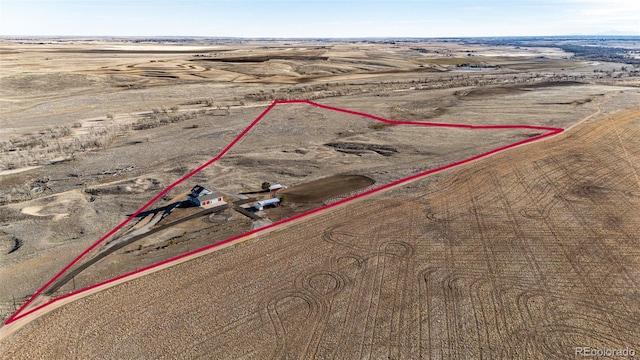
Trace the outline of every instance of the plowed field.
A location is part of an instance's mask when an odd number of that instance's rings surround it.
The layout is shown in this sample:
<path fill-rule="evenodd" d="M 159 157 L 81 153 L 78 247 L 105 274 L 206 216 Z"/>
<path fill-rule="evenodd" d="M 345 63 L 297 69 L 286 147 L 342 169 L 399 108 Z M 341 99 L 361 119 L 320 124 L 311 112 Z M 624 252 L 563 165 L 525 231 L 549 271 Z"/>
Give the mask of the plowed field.
<path fill-rule="evenodd" d="M 281 191 L 280 194 L 285 195 L 289 200 L 299 202 L 318 202 L 326 200 L 332 197 L 337 196 L 375 184 L 375 181 L 365 176 L 353 175 L 337 175 L 324 178 L 290 188 Z"/>

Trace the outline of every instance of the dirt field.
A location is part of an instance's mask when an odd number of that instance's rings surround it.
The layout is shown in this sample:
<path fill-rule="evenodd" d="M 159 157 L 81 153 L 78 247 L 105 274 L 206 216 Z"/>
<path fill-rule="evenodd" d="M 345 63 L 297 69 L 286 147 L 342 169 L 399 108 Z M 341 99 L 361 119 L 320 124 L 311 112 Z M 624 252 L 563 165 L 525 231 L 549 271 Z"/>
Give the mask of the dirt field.
<path fill-rule="evenodd" d="M 353 179 L 372 179 L 357 185 L 358 189 L 375 182 L 378 186 L 539 134 L 536 130 L 508 129 L 477 131 L 436 127 L 410 126 L 376 126 L 379 122 L 365 117 L 317 108 L 304 104 L 278 105 L 219 161 L 195 176 L 193 181 L 178 187 L 163 198 L 174 198 L 197 182 L 234 193 L 253 189 L 263 181 L 280 182 L 294 186 L 310 183 L 333 174 L 363 174 Z M 76 277 L 75 281 L 60 289 L 59 295 L 91 285 L 174 256 L 246 231 L 247 223 L 233 222 L 236 226 L 206 224 L 198 220 L 162 232 L 133 244 L 102 260 Z M 83 189 L 83 198 L 90 208 L 93 203 L 110 204 L 111 208 L 93 212 L 104 220 L 102 224 L 118 225 L 116 214 L 120 214 L 122 220 L 136 209 L 135 199 L 140 199 L 138 205 L 145 202 L 145 194 L 159 191 L 166 184 L 170 184 L 174 168 L 165 168 L 165 174 L 157 172 L 110 182 L 110 178 L 133 174 L 137 166 L 130 165 L 120 171 L 108 171 Z M 308 206 L 291 204 L 267 215 L 270 220 L 275 221 L 312 209 Z M 42 283 L 6 284 L 9 293 L 23 293 L 30 284 L 34 291 L 51 277 L 50 273 L 40 273 Z M 16 211 L 32 213 L 44 201 L 38 199 L 6 206 Z M 357 188 L 341 186 L 321 196 L 329 201 L 336 196 L 345 197 Z M 132 161 L 137 158 L 130 144 L 124 147 L 112 148 Z M 69 270 L 73 270 L 105 249 L 106 243 L 97 247 Z M 19 255 L 32 254 L 37 243 L 25 242 Z M 190 143 L 207 144 L 211 136 L 197 135 Z M 77 220 L 75 215 L 61 218 L 53 224 L 63 227 L 66 221 Z M 69 225 L 65 230 L 77 239 L 82 237 Z M 150 208 L 166 206 L 168 201 L 159 201 Z M 231 131 L 223 131 L 229 135 L 224 137 L 229 143 L 233 138 Z M 93 159 L 86 159 L 87 166 L 96 166 Z M 19 262 L 20 256 L 11 255 L 10 259 Z M 62 230 L 53 234 L 65 239 Z M 154 252 L 136 251 L 140 247 Z M 140 161 L 148 155 L 142 151 Z M 69 263 L 73 252 L 66 255 Z M 244 122 L 245 126 L 252 122 L 250 118 Z M 60 197 L 64 199 L 70 195 L 63 193 Z M 80 247 L 74 253 L 79 253 L 84 249 Z M 13 295 L 7 306 L 13 303 Z M 19 303 L 25 298 L 19 295 Z M 132 225 L 127 225 L 120 234 Z M 56 204 L 69 202 L 60 200 Z M 30 231 L 41 229 L 30 227 Z M 60 269 L 67 264 L 60 263 Z"/>
<path fill-rule="evenodd" d="M 418 183 L 369 201 L 358 203 L 278 233 L 255 239 L 77 301 L 40 319 L 3 344 L 6 357 L 38 358 L 40 353 L 61 357 L 165 357 L 278 358 L 571 358 L 576 346 L 639 348 L 640 303 L 638 299 L 640 259 L 638 236 L 640 228 L 636 210 L 640 205 L 639 163 L 640 113 L 637 109 L 588 122 L 550 140 L 502 153 L 452 172 L 427 188 Z M 144 346 L 153 340 L 158 346 Z"/>
<path fill-rule="evenodd" d="M 173 181 L 217 154 L 275 99 L 313 99 L 321 103 L 394 119 L 487 125 L 522 124 L 572 128 L 560 137 L 508 151 L 457 170 L 439 174 L 390 192 L 91 296 L 46 315 L 0 343 L 0 351 L 6 358 L 71 357 L 167 357 L 276 358 L 467 358 L 490 357 L 567 358 L 576 346 L 634 347 L 640 351 L 633 325 L 638 323 L 638 176 L 638 112 L 617 112 L 636 107 L 640 100 L 636 68 L 614 63 L 573 61 L 569 54 L 553 48 L 520 48 L 449 42 L 384 43 L 356 42 L 229 42 L 183 45 L 74 40 L 47 43 L 0 40 L 0 285 L 0 314 L 5 318 L 72 259 Z M 291 189 L 337 174 L 360 175 L 382 184 L 539 134 L 520 130 L 481 131 L 384 125 L 369 119 L 300 105 L 278 106 L 220 161 L 169 193 L 154 206 L 161 207 L 197 183 L 232 193 L 258 190 L 262 182 L 283 183 Z M 86 286 L 200 247 L 251 228 L 251 222 L 230 212 L 187 222 L 122 249 L 77 277 L 75 287 Z M 306 204 L 291 204 L 272 210 L 273 222 L 308 209 Z M 470 69 L 460 66 L 468 62 L 481 67 Z M 74 290 L 71 282 L 60 293 Z"/>
<path fill-rule="evenodd" d="M 361 189 L 374 184 L 375 181 L 365 176 L 355 175 L 337 175 L 302 184 L 280 191 L 278 195 L 284 195 L 289 201 L 296 202 L 320 202 Z"/>
<path fill-rule="evenodd" d="M 278 221 L 353 194 L 376 183 L 378 187 L 399 179 L 539 134 L 539 130 L 517 129 L 505 129 L 477 131 L 409 125 L 377 128 L 379 122 L 365 117 L 316 108 L 307 104 L 294 104 L 277 106 L 218 162 L 203 171 L 207 183 L 236 193 L 242 190 L 238 185 L 254 177 L 253 183 L 258 184 L 261 177 L 294 185 L 282 194 L 292 196 L 290 204 L 266 213 L 268 221 Z M 55 288 L 57 296 L 81 289 L 188 251 L 238 235 L 249 229 L 246 222 L 233 221 L 224 225 L 213 225 L 196 219 L 144 238 L 106 257 L 102 257 L 110 242 L 123 235 L 134 223 L 130 224 L 86 255 L 65 274 L 78 274 L 78 269 L 100 257 L 100 261 L 83 271 L 65 286 Z M 157 178 L 107 182 L 84 190 L 95 196 L 141 193 L 152 184 L 159 185 Z M 269 138 L 256 152 L 256 146 L 264 136 Z M 326 175 L 347 172 L 366 175 Z M 164 206 L 167 202 L 159 201 L 150 208 Z M 313 134 L 312 140 L 301 134 Z M 182 213 L 185 209 L 178 209 L 173 214 Z M 175 197 L 173 192 L 165 198 Z M 464 147 L 457 144 L 473 144 Z"/>

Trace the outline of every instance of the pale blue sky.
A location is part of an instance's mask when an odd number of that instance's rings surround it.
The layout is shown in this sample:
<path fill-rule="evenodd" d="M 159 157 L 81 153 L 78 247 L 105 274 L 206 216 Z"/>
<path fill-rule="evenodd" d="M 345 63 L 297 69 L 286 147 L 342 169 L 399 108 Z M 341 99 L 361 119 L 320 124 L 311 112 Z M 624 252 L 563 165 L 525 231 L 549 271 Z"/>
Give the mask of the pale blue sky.
<path fill-rule="evenodd" d="M 481 1 L 459 0 L 412 0 L 408 1 L 364 0 L 215 0 L 208 1 L 188 0 L 183 1 L 115 0 L 0 0 L 0 35 L 162 36 L 259 37 L 438 37 L 600 34 L 612 31 L 640 35 L 640 0 L 487 0 Z"/>

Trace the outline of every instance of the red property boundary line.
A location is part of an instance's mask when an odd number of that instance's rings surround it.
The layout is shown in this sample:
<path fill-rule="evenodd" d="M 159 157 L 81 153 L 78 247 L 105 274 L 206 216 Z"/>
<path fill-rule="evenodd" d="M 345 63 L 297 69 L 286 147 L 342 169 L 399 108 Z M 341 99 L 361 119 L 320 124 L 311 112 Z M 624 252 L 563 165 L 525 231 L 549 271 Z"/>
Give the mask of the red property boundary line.
<path fill-rule="evenodd" d="M 476 125 L 449 123 L 392 120 L 356 111 L 321 104 L 308 100 L 275 100 L 248 126 L 215 157 L 208 161 L 170 185 L 163 190 L 125 220 L 85 250 L 29 298 L 4 324 L 8 325 L 35 312 L 64 299 L 137 274 L 228 243 L 241 238 L 308 216 L 326 209 L 400 185 L 404 184 L 422 177 L 456 167 L 490 155 L 561 133 L 565 129 L 559 128 L 529 125 Z M 360 116 L 391 124 L 456 128 L 473 130 L 494 129 L 524 129 L 545 131 L 546 133 L 510 144 L 461 160 L 416 174 L 364 192 L 265 226 L 177 256 L 110 279 L 63 295 L 22 313 L 26 308 L 54 282 L 86 255 L 132 220 L 139 214 L 175 187 L 220 159 L 278 104 L 305 104 L 328 110 Z"/>

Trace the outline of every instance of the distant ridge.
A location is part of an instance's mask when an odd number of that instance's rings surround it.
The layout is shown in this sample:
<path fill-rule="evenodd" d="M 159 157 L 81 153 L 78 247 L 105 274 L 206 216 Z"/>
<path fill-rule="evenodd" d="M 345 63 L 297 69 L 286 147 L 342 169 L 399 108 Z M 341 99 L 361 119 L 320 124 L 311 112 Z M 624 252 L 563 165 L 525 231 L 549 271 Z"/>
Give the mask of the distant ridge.
<path fill-rule="evenodd" d="M 640 36 L 640 32 L 630 32 L 624 31 L 610 30 L 600 33 L 594 35 L 599 36 Z"/>

